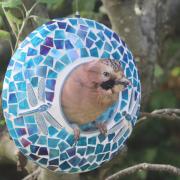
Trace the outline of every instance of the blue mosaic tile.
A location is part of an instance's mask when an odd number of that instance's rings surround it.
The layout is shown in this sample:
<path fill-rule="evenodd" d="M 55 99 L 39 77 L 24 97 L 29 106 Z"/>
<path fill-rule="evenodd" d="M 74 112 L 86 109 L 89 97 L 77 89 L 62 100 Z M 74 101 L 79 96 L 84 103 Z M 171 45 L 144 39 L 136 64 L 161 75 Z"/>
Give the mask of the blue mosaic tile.
<path fill-rule="evenodd" d="M 27 56 L 33 56 L 37 55 L 37 50 L 32 48 L 29 48 L 27 54 Z"/>
<path fill-rule="evenodd" d="M 59 142 L 59 139 L 49 138 L 48 141 L 48 147 L 52 148 L 56 148 Z"/>
<path fill-rule="evenodd" d="M 37 134 L 35 134 L 33 135 L 28 137 L 28 140 L 35 144 L 39 137 Z"/>
<path fill-rule="evenodd" d="M 64 22 L 59 22 L 57 23 L 60 30 L 61 29 L 65 29 L 66 27 L 66 23 Z"/>
<path fill-rule="evenodd" d="M 56 30 L 55 33 L 55 37 L 53 38 L 58 39 L 65 39 L 65 34 L 63 30 Z"/>
<path fill-rule="evenodd" d="M 90 53 L 92 57 L 98 57 L 99 56 L 97 48 L 94 48 L 90 50 Z"/>
<path fill-rule="evenodd" d="M 68 157 L 67 153 L 61 153 L 60 156 L 60 161 L 67 160 L 68 158 Z"/>
<path fill-rule="evenodd" d="M 47 35 L 51 32 L 45 29 L 43 29 L 39 31 L 39 32 L 43 38 L 47 36 Z"/>
<path fill-rule="evenodd" d="M 55 24 L 51 24 L 53 25 L 48 25 L 47 28 L 48 30 L 53 31 L 58 28 L 57 27 Z"/>
<path fill-rule="evenodd" d="M 44 45 L 46 46 L 53 47 L 54 43 L 53 42 L 53 38 L 49 37 L 48 36 L 45 40 Z"/>
<path fill-rule="evenodd" d="M 88 34 L 88 37 L 92 39 L 92 40 L 96 40 L 97 38 L 98 37 L 94 34 L 96 33 L 93 33 L 91 30 Z"/>
<path fill-rule="evenodd" d="M 29 124 L 34 123 L 35 125 L 35 120 L 34 116 L 28 115 L 30 116 L 24 116 L 23 118 L 25 122 L 25 123 Z"/>
<path fill-rule="evenodd" d="M 64 69 L 64 64 L 63 64 L 59 62 L 58 61 L 55 65 L 55 70 L 58 72 Z"/>
<path fill-rule="evenodd" d="M 10 104 L 17 103 L 17 98 L 15 93 L 11 93 L 13 94 L 9 94 L 9 98 L 8 103 Z"/>
<path fill-rule="evenodd" d="M 80 52 L 81 57 L 89 57 L 88 50 L 87 52 L 86 48 L 82 48 L 81 47 Z"/>
<path fill-rule="evenodd" d="M 55 165 L 59 164 L 59 158 L 55 159 L 49 161 L 49 165 Z"/>
<path fill-rule="evenodd" d="M 105 50 L 101 56 L 101 58 L 108 59 L 110 58 L 110 54 L 107 52 Z"/>
<path fill-rule="evenodd" d="M 86 24 L 87 23 L 89 27 L 95 27 L 94 22 L 95 21 L 90 20 L 86 20 Z"/>
<path fill-rule="evenodd" d="M 73 26 L 68 25 L 66 29 L 66 32 L 73 33 L 73 35 L 76 31 L 75 28 L 71 27 Z"/>
<path fill-rule="evenodd" d="M 57 134 L 58 132 L 58 130 L 52 126 L 48 127 L 48 132 L 51 137 Z"/>
<path fill-rule="evenodd" d="M 73 166 L 77 166 L 79 163 L 81 159 L 77 156 L 75 156 L 69 160 L 69 163 Z"/>
<path fill-rule="evenodd" d="M 40 64 L 43 60 L 44 59 L 43 56 L 39 56 L 41 55 L 37 56 L 32 60 L 34 61 L 36 65 Z"/>
<path fill-rule="evenodd" d="M 68 49 L 73 49 L 74 48 L 70 41 L 68 40 L 66 40 L 65 43 L 65 48 Z"/>
<path fill-rule="evenodd" d="M 94 42 L 94 41 L 88 38 L 86 38 L 86 47 L 90 48 L 92 46 Z"/>
<path fill-rule="evenodd" d="M 112 33 L 109 29 L 105 29 L 104 33 L 110 40 L 112 36 Z"/>
<path fill-rule="evenodd" d="M 69 22 L 73 25 L 77 25 L 77 19 L 69 19 Z"/>
<path fill-rule="evenodd" d="M 27 124 L 27 128 L 29 136 L 33 135 L 34 134 L 38 133 L 38 129 L 36 124 Z"/>
<path fill-rule="evenodd" d="M 119 58 L 120 60 L 120 55 L 117 51 L 112 54 L 113 58 L 118 60 Z"/>
<path fill-rule="evenodd" d="M 63 141 L 61 142 L 60 142 L 58 146 L 60 151 L 63 152 L 69 147 L 69 145 Z"/>
<path fill-rule="evenodd" d="M 60 154 L 59 150 L 55 149 L 50 149 L 49 153 L 50 157 L 50 159 L 53 159 L 59 156 L 59 152 Z M 61 160 L 61 159 L 60 158 L 60 160 Z"/>
<path fill-rule="evenodd" d="M 53 57 L 49 56 L 47 56 L 44 62 L 44 64 L 49 65 L 47 66 L 53 67 L 53 61 L 54 61 Z"/>
<path fill-rule="evenodd" d="M 46 56 L 50 50 L 50 47 L 49 47 L 42 45 L 40 47 L 40 54 Z"/>
<path fill-rule="evenodd" d="M 17 135 L 20 137 L 24 135 L 26 135 L 26 129 L 24 128 L 15 128 Z"/>
<path fill-rule="evenodd" d="M 97 144 L 96 147 L 95 154 L 99 154 L 103 152 L 103 150 L 104 146 L 101 144 Z"/>
<path fill-rule="evenodd" d="M 101 49 L 102 48 L 104 43 L 103 42 L 102 40 L 98 40 L 95 44 L 97 45 L 98 49 Z"/>
<path fill-rule="evenodd" d="M 34 37 L 31 41 L 31 42 L 34 47 L 38 46 L 42 41 L 43 43 L 43 39 L 38 37 Z"/>
<path fill-rule="evenodd" d="M 72 61 L 73 61 L 79 58 L 79 57 L 78 53 L 74 50 L 70 50 L 69 52 L 68 50 L 68 56 L 71 60 Z"/>
<path fill-rule="evenodd" d="M 35 154 L 39 149 L 39 146 L 31 145 L 30 146 L 30 151 Z"/>
<path fill-rule="evenodd" d="M 68 135 L 68 133 L 64 127 L 58 134 L 57 137 L 64 140 Z"/>
<path fill-rule="evenodd" d="M 44 158 L 43 158 L 38 161 L 38 162 L 43 165 L 47 165 L 48 159 Z"/>
<path fill-rule="evenodd" d="M 51 70 L 49 70 L 48 73 L 47 78 L 57 78 L 57 73 L 55 71 Z M 55 70 L 56 70 L 56 69 L 55 68 Z"/>
<path fill-rule="evenodd" d="M 86 155 L 94 154 L 95 148 L 94 146 L 88 146 L 87 148 Z"/>
<path fill-rule="evenodd" d="M 71 62 L 68 56 L 66 55 L 63 56 L 59 59 L 65 64 L 69 64 Z"/>
<path fill-rule="evenodd" d="M 64 40 L 54 40 L 55 45 L 57 49 L 63 49 L 64 47 Z"/>
<path fill-rule="evenodd" d="M 68 162 L 64 161 L 66 162 L 64 162 L 59 166 L 62 170 L 66 170 L 70 168 L 71 167 Z"/>
<path fill-rule="evenodd" d="M 88 139 L 88 144 L 92 145 L 96 145 L 96 137 L 92 137 Z"/>
<path fill-rule="evenodd" d="M 26 99 L 20 102 L 19 103 L 19 109 L 29 109 L 29 105 Z"/>
<path fill-rule="evenodd" d="M 78 148 L 77 153 L 78 153 L 82 156 L 84 156 L 84 155 L 86 152 L 86 148 Z"/>
<path fill-rule="evenodd" d="M 86 31 L 78 30 L 77 34 L 83 41 L 86 37 L 87 33 Z"/>
<path fill-rule="evenodd" d="M 48 152 L 47 147 L 40 147 L 38 153 L 38 155 L 48 155 Z"/>
<path fill-rule="evenodd" d="M 40 136 L 37 143 L 39 145 L 47 145 L 47 137 L 45 136 Z"/>
<path fill-rule="evenodd" d="M 17 126 L 24 126 L 24 121 L 23 117 L 19 117 L 14 119 L 14 124 Z"/>

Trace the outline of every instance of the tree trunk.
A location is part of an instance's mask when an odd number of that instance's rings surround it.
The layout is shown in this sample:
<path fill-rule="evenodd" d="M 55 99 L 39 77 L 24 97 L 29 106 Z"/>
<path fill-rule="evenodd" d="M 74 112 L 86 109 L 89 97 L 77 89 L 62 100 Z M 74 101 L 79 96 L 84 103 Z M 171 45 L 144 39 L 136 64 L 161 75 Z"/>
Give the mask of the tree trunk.
<path fill-rule="evenodd" d="M 144 0 L 102 0 L 104 6 L 108 16 L 111 22 L 113 30 L 116 31 L 127 44 L 132 51 L 136 60 L 138 61 L 137 65 L 140 73 L 140 77 L 142 84 L 142 108 L 145 108 L 147 104 L 155 82 L 154 71 L 156 63 L 158 63 L 158 59 L 161 59 L 162 55 L 163 44 L 169 34 L 172 33 L 173 29 L 178 26 L 177 23 L 172 23 L 175 15 L 174 13 L 180 6 L 180 2 L 177 0 L 150 0 L 152 1 Z"/>

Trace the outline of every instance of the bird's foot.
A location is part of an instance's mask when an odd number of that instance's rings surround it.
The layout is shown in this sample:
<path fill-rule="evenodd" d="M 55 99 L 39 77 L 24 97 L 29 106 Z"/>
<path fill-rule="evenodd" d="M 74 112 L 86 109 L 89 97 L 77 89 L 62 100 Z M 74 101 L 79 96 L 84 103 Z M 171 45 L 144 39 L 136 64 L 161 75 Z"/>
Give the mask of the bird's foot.
<path fill-rule="evenodd" d="M 96 123 L 96 126 L 99 130 L 101 134 L 105 135 L 107 132 L 107 128 L 106 123 L 102 122 L 98 123 Z"/>
<path fill-rule="evenodd" d="M 70 126 L 72 126 L 74 134 L 74 136 L 75 144 L 77 142 L 80 136 L 80 129 L 78 125 L 77 124 L 73 124 Z"/>

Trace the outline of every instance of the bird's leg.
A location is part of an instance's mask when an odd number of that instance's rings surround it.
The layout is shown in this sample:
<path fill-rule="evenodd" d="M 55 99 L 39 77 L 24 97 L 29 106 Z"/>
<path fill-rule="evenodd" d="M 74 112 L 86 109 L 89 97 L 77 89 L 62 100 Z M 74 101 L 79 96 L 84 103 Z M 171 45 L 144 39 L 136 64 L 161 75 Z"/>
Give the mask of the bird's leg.
<path fill-rule="evenodd" d="M 105 122 L 96 122 L 96 126 L 99 130 L 101 134 L 105 135 L 107 132 L 107 127 Z"/>
<path fill-rule="evenodd" d="M 77 142 L 80 136 L 80 129 L 78 125 L 76 124 L 72 124 L 71 127 L 73 128 L 74 136 L 75 144 Z"/>

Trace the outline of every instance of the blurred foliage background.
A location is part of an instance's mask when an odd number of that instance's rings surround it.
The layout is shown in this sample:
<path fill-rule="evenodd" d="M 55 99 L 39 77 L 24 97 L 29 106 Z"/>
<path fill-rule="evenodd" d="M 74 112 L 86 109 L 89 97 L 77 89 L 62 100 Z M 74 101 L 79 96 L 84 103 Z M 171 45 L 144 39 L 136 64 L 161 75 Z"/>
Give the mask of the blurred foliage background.
<path fill-rule="evenodd" d="M 157 163 L 163 163 L 172 164 L 180 167 L 180 158 L 179 154 L 180 150 L 180 122 L 172 122 L 164 120 L 153 119 L 137 125 L 134 130 L 131 137 L 128 141 L 128 154 L 120 161 L 110 174 L 115 172 L 130 165 L 142 162 Z M 154 89 L 149 103 L 145 110 L 150 111 L 157 109 L 169 107 L 170 108 L 180 108 L 180 62 L 177 62 L 177 66 L 170 69 L 170 73 L 167 74 L 164 64 L 171 59 L 176 52 L 180 50 L 180 34 L 178 32 L 166 42 L 163 54 L 163 58 L 155 67 L 155 76 L 159 82 L 157 87 Z M 35 1 L 23 1 L 27 8 L 25 8 L 20 0 L 1 0 L 0 3 L 0 95 L 2 90 L 3 78 L 9 61 L 12 54 L 12 50 L 15 46 L 17 37 L 21 26 L 26 16 L 27 10 Z M 74 16 L 76 9 L 76 4 L 75 0 L 39 0 L 44 5 L 41 7 L 45 9 L 44 14 L 38 14 L 34 11 L 25 28 L 20 36 L 19 41 L 22 41 L 32 30 L 53 18 L 65 17 L 70 16 Z M 112 26 L 107 16 L 100 0 L 79 0 L 79 9 L 81 16 L 96 20 L 110 27 Z M 124 179 L 129 180 L 178 180 L 180 177 L 176 177 L 165 173 L 145 172 L 140 172 L 132 176 L 125 177 Z M 6 180 L 11 179 L 13 174 L 13 180 L 19 179 L 23 176 L 16 172 L 15 167 L 9 166 L 6 167 L 0 166 L 0 179 Z M 5 128 L 5 122 L 2 114 L 2 110 L 0 110 L 0 132 Z"/>

